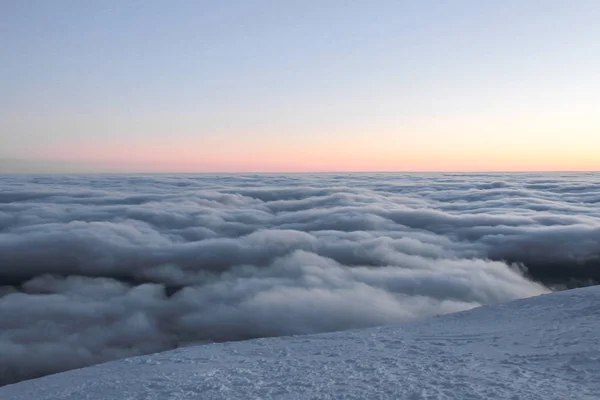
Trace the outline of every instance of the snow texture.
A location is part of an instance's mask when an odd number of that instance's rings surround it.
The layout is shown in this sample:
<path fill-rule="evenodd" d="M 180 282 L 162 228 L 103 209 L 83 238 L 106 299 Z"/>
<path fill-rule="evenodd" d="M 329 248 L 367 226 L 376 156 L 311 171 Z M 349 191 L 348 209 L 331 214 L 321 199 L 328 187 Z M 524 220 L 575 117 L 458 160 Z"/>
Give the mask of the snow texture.
<path fill-rule="evenodd" d="M 118 399 L 139 400 L 220 399 L 399 399 L 599 399 L 600 393 L 600 286 L 595 286 L 550 294 L 399 325 L 303 336 L 269 338 L 189 347 L 152 355 L 136 357 L 57 374 L 0 388 L 0 399 L 5 400 L 94 400 Z"/>

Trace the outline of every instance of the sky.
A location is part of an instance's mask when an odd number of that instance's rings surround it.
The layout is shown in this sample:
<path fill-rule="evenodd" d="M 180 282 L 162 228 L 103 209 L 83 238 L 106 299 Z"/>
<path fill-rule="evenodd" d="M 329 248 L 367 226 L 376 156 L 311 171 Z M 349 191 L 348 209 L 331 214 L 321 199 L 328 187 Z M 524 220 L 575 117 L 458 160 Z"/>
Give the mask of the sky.
<path fill-rule="evenodd" d="M 356 171 L 539 171 L 600 170 L 600 1 L 400 1 L 312 1 L 156 1 L 0 0 L 0 172 L 269 172 Z"/>

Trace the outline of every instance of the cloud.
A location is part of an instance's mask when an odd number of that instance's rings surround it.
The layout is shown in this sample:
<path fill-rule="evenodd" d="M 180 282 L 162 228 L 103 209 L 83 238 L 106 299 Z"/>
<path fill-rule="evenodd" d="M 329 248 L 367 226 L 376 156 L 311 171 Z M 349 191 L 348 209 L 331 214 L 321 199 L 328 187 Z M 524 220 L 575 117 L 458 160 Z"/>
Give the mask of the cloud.
<path fill-rule="evenodd" d="M 598 175 L 516 174 L 473 175 L 333 174 L 326 175 L 34 176 L 0 176 L 0 344 L 0 385 L 108 360 L 198 343 L 329 331 L 396 323 L 544 293 L 547 286 L 580 284 L 600 281 L 600 180 Z"/>

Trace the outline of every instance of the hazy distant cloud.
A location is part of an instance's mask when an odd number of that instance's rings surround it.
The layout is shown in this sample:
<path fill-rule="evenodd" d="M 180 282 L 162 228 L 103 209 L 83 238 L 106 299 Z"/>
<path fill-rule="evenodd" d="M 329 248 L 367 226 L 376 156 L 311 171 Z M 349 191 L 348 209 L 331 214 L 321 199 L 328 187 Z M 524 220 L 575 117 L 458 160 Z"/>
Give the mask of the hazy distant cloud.
<path fill-rule="evenodd" d="M 543 285 L 572 284 L 600 281 L 600 175 L 388 175 L 384 174 L 330 175 L 174 176 L 0 176 L 0 383 L 7 383 L 116 358 L 164 350 L 186 344 L 327 331 L 394 323 L 547 292 Z"/>

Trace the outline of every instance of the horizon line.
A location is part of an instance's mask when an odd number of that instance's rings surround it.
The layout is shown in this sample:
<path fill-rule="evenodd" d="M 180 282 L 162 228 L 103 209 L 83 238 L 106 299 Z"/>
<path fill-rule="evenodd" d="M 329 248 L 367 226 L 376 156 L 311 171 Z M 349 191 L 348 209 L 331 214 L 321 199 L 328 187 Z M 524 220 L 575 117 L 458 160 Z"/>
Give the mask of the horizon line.
<path fill-rule="evenodd" d="M 291 175 L 314 174 L 374 174 L 378 173 L 383 174 L 514 174 L 537 173 L 600 173 L 600 170 L 491 170 L 487 171 L 483 170 L 348 170 L 338 171 L 334 170 L 314 171 L 195 171 L 180 172 L 170 171 L 127 172 L 129 171 L 67 172 L 0 172 L 0 176 L 19 175 L 121 175 Z"/>

